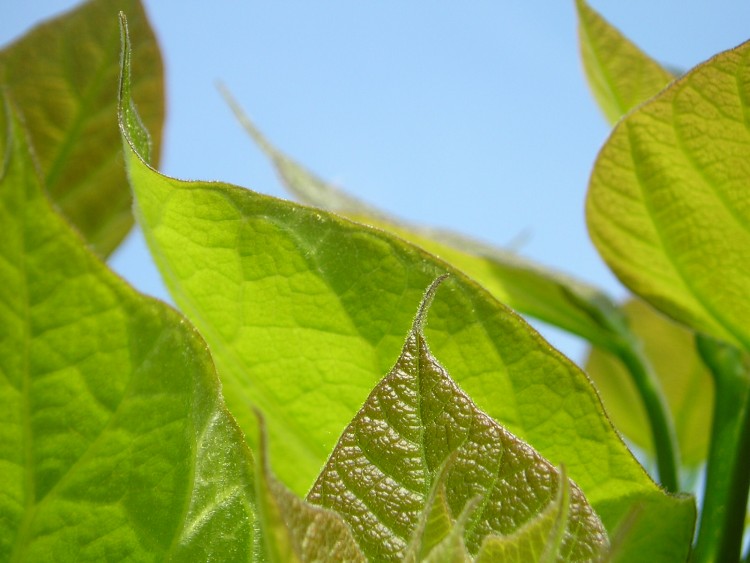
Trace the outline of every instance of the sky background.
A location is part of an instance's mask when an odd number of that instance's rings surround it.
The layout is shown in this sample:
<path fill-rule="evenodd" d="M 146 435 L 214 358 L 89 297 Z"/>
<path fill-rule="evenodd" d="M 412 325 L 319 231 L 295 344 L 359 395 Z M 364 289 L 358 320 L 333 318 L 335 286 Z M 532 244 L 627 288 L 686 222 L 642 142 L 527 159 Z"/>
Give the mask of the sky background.
<path fill-rule="evenodd" d="M 523 239 L 519 253 L 540 263 L 598 285 L 618 299 L 627 295 L 599 258 L 586 233 L 583 210 L 587 182 L 594 158 L 610 131 L 588 90 L 579 60 L 574 0 L 509 2 L 495 0 L 379 2 L 258 0 L 197 2 L 144 1 L 164 55 L 167 86 L 167 115 L 161 171 L 178 178 L 227 181 L 271 195 L 287 198 L 270 165 L 239 126 L 215 88 L 217 79 L 225 84 L 272 143 L 326 179 L 336 182 L 354 195 L 404 219 L 456 230 L 501 246 Z M 750 38 L 750 1 L 734 0 L 712 2 L 692 0 L 591 0 L 591 5 L 654 58 L 683 70 Z M 2 0 L 0 7 L 0 45 L 9 42 L 40 21 L 78 4 L 67 0 Z M 113 257 L 110 264 L 142 292 L 168 299 L 137 228 Z M 584 345 L 573 338 L 541 326 L 542 333 L 577 362 L 584 357 Z"/>

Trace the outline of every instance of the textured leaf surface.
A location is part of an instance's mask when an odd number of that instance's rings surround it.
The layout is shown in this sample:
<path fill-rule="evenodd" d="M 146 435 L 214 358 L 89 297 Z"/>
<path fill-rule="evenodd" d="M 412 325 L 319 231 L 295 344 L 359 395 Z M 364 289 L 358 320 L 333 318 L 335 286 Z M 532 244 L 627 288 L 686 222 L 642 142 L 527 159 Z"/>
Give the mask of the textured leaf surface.
<path fill-rule="evenodd" d="M 515 254 L 452 232 L 410 225 L 358 200 L 335 186 L 325 182 L 271 145 L 228 94 L 223 92 L 241 123 L 273 163 L 282 182 L 289 191 L 305 203 L 335 212 L 358 222 L 383 229 L 419 246 L 453 265 L 480 283 L 499 300 L 518 311 L 569 331 L 610 350 L 616 349 L 618 336 L 622 321 L 621 316 L 610 299 L 596 288 L 565 275 L 546 269 Z"/>
<path fill-rule="evenodd" d="M 673 80 L 674 76 L 642 51 L 590 7 L 585 0 L 576 0 L 579 22 L 579 38 L 581 54 L 585 73 L 594 96 L 608 121 L 613 125 L 633 108 L 655 95 Z"/>
<path fill-rule="evenodd" d="M 535 451 L 480 411 L 458 387 L 430 352 L 422 331 L 429 304 L 438 285 L 433 283 L 424 300 L 400 356 L 392 370 L 375 388 L 343 434 L 321 474 L 308 495 L 310 501 L 336 511 L 348 521 L 363 550 L 370 559 L 380 561 L 400 561 L 406 551 L 437 475 L 442 479 L 445 494 L 436 500 L 447 502 L 450 513 L 457 515 L 478 496 L 480 500 L 471 515 L 464 536 L 469 553 L 477 553 L 483 540 L 490 534 L 510 535 L 544 514 L 546 508 L 556 496 L 560 481 L 557 471 Z M 570 520 L 565 516 L 559 544 L 560 559 L 590 560 L 596 558 L 607 545 L 607 536 L 600 521 L 578 488 L 573 485 L 570 491 Z M 539 550 L 543 551 L 548 538 L 542 538 Z"/>
<path fill-rule="evenodd" d="M 500 561 L 507 563 L 529 563 L 533 562 L 546 563 L 561 560 L 578 560 L 578 557 L 568 557 L 564 551 L 566 536 L 572 524 L 571 517 L 575 518 L 576 505 L 571 506 L 571 486 L 563 472 L 558 475 L 558 486 L 555 496 L 538 516 L 525 523 L 514 533 L 504 537 L 495 535 L 485 537 L 477 561 L 481 563 L 488 563 Z M 603 545 L 595 552 L 597 560 L 601 560 L 606 553 L 607 547 Z M 594 554 L 582 554 L 581 560 L 592 560 Z M 575 499 L 576 490 L 572 489 L 573 498 Z"/>
<path fill-rule="evenodd" d="M 707 61 L 687 74 L 656 97 L 633 112 L 617 126 L 599 155 L 591 178 L 587 203 L 587 218 L 591 235 L 601 255 L 625 284 L 656 307 L 698 331 L 750 349 L 750 299 L 750 210 L 746 191 L 750 177 L 750 114 L 748 102 L 750 95 L 750 42 Z"/>
<path fill-rule="evenodd" d="M 0 173 L 0 281 L 0 538 L 0 561 L 131 561 L 198 560 L 244 561 L 253 552 L 252 461 L 241 434 L 221 400 L 218 380 L 203 340 L 180 316 L 160 302 L 139 296 L 84 248 L 82 240 L 53 212 L 40 187 L 36 167 L 17 119 L 7 116 L 0 105 L 0 120 L 4 168 Z"/>
<path fill-rule="evenodd" d="M 329 561 L 366 562 L 365 558 L 359 549 L 348 527 L 341 517 L 333 512 L 310 504 L 296 496 L 274 477 L 270 469 L 265 441 L 261 435 L 256 472 L 256 479 L 259 514 L 259 522 L 265 541 L 265 560 L 272 562 L 285 563 L 297 561 Z"/>
<path fill-rule="evenodd" d="M 430 282 L 448 270 L 455 273 L 432 308 L 429 336 L 433 349 L 479 407 L 527 442 L 554 464 L 563 463 L 608 527 L 617 525 L 634 501 L 644 504 L 645 544 L 632 543 L 633 550 L 651 546 L 654 560 L 684 552 L 691 536 L 694 516 L 692 501 L 667 496 L 647 477 L 606 419 L 599 399 L 585 375 L 538 336 L 525 322 L 460 273 L 428 253 L 386 233 L 326 213 L 218 182 L 186 182 L 164 176 L 147 166 L 137 155 L 138 124 L 127 101 L 129 64 L 125 65 L 121 122 L 126 143 L 125 161 L 136 198 L 136 213 L 156 261 L 175 300 L 207 339 L 223 382 L 225 399 L 248 436 L 255 436 L 256 424 L 249 407 L 255 404 L 266 418 L 275 473 L 298 494 L 307 492 L 342 431 L 398 354 L 411 321 L 411 312 Z"/>
<path fill-rule="evenodd" d="M 646 354 L 658 377 L 671 411 L 680 448 L 681 462 L 695 467 L 706 459 L 710 431 L 713 400 L 713 384 L 710 374 L 694 349 L 694 334 L 656 312 L 641 300 L 633 300 L 623 306 L 631 327 L 643 343 Z M 629 374 L 618 360 L 601 350 L 592 350 L 586 363 L 586 371 L 595 382 L 615 426 L 632 442 L 653 455 L 653 444 L 646 416 Z"/>
<path fill-rule="evenodd" d="M 157 163 L 164 112 L 163 75 L 160 50 L 140 2 L 136 0 L 92 0 L 75 10 L 39 26 L 0 52 L 0 84 L 6 88 L 22 113 L 43 173 L 45 186 L 52 199 L 98 253 L 105 256 L 114 250 L 132 226 L 131 197 L 121 159 L 121 141 L 118 133 L 116 113 L 118 75 L 119 29 L 117 14 L 121 10 L 129 16 L 134 56 L 140 70 L 138 79 L 133 83 L 133 95 L 153 138 L 152 160 Z M 11 8 L 9 2 L 0 12 Z"/>

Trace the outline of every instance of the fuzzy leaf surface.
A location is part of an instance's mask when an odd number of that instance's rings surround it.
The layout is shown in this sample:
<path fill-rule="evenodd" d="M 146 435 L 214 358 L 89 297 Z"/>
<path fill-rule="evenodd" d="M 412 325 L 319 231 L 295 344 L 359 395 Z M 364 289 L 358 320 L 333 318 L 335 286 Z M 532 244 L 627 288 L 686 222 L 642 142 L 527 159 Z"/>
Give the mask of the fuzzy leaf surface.
<path fill-rule="evenodd" d="M 132 88 L 140 112 L 152 135 L 152 161 L 157 163 L 164 115 L 163 71 L 159 47 L 139 0 L 91 0 L 72 11 L 38 26 L 0 52 L 0 85 L 4 86 L 22 113 L 43 174 L 44 184 L 52 200 L 100 255 L 107 257 L 118 245 L 133 225 L 131 196 L 120 157 L 121 145 L 116 119 L 117 103 L 119 30 L 117 15 L 122 10 L 129 18 L 134 57 L 141 71 Z M 0 12 L 11 8 L 9 3 Z"/>
<path fill-rule="evenodd" d="M 145 164 L 138 152 L 143 132 L 128 100 L 129 60 L 125 61 L 120 112 L 127 168 L 136 199 L 136 213 L 152 253 L 176 302 L 206 338 L 220 374 L 227 403 L 251 441 L 258 431 L 250 407 L 260 408 L 268 424 L 270 449 L 275 474 L 298 495 L 306 493 L 346 425 L 399 353 L 415 307 L 425 287 L 446 271 L 454 274 L 432 309 L 428 335 L 434 350 L 477 405 L 555 464 L 563 463 L 607 525 L 615 527 L 636 499 L 644 504 L 643 526 L 649 533 L 636 538 L 630 547 L 637 553 L 645 536 L 655 559 L 687 550 L 695 517 L 691 500 L 666 496 L 647 476 L 613 429 L 587 376 L 540 338 L 524 321 L 465 276 L 432 255 L 387 233 L 320 211 L 219 182 L 188 182 L 166 177 Z"/>
<path fill-rule="evenodd" d="M 694 334 L 655 311 L 641 300 L 633 300 L 626 303 L 623 308 L 632 330 L 643 344 L 646 355 L 658 377 L 671 411 L 680 448 L 681 461 L 690 466 L 696 466 L 706 460 L 711 424 L 714 391 L 711 376 L 695 350 Z M 654 453 L 651 433 L 645 413 L 629 374 L 619 360 L 601 350 L 592 349 L 586 363 L 586 371 L 596 384 L 615 426 L 632 442 L 650 454 Z"/>
<path fill-rule="evenodd" d="M 591 177 L 587 202 L 587 219 L 591 236 L 601 255 L 625 285 L 657 308 L 697 331 L 750 350 L 750 301 L 746 298 L 750 293 L 750 207 L 747 196 L 750 166 L 750 42 L 718 55 L 687 73 L 656 97 L 634 111 L 618 124 L 600 153 Z"/>
<path fill-rule="evenodd" d="M 499 300 L 518 311 L 578 335 L 595 344 L 611 350 L 617 349 L 619 332 L 622 328 L 622 317 L 613 302 L 601 291 L 583 282 L 533 263 L 516 254 L 453 232 L 416 226 L 398 219 L 355 198 L 336 186 L 326 182 L 273 146 L 247 117 L 228 93 L 224 92 L 239 121 L 272 162 L 284 186 L 302 202 L 334 212 L 361 223 L 385 230 L 417 245 L 459 269 L 480 283 Z"/>
<path fill-rule="evenodd" d="M 491 534 L 511 535 L 539 518 L 544 519 L 547 506 L 556 498 L 561 484 L 557 470 L 531 448 L 483 413 L 459 388 L 429 350 L 422 330 L 431 300 L 437 287 L 435 282 L 428 291 L 397 362 L 385 378 L 377 385 L 341 437 L 325 467 L 308 495 L 308 500 L 337 512 L 348 521 L 362 549 L 370 559 L 380 561 L 401 561 L 423 511 L 434 511 L 428 502 L 436 477 L 442 481 L 437 501 L 444 501 L 451 514 L 459 515 L 479 496 L 465 529 L 464 542 L 470 553 L 477 553 L 484 539 Z M 559 542 L 552 542 L 552 548 L 561 560 L 593 560 L 608 546 L 607 535 L 601 522 L 576 485 L 566 484 L 562 496 L 570 501 L 570 520 L 564 515 Z M 541 553 L 549 539 L 536 537 L 531 541 Z"/>
<path fill-rule="evenodd" d="M 0 561 L 131 561 L 199 560 L 246 561 L 253 550 L 252 460 L 240 432 L 221 400 L 218 379 L 203 340 L 185 320 L 164 304 L 137 294 L 84 247 L 84 242 L 51 207 L 44 194 L 24 131 L 10 105 L 0 105 L 1 148 L 4 156 L 0 179 L 0 281 L 0 483 Z"/>
<path fill-rule="evenodd" d="M 262 434 L 264 430 L 261 423 L 261 436 L 256 469 L 256 482 L 259 513 L 259 522 L 265 541 L 264 559 L 272 563 L 282 563 L 316 561 L 343 561 L 364 563 L 366 559 L 359 549 L 347 525 L 338 514 L 320 507 L 312 505 L 298 497 L 277 480 L 270 469 L 267 457 L 267 447 Z"/>
<path fill-rule="evenodd" d="M 579 41 L 584 70 L 594 96 L 607 120 L 613 125 L 633 108 L 655 95 L 675 78 L 671 73 L 646 54 L 588 5 L 585 0 L 576 0 L 579 24 Z"/>

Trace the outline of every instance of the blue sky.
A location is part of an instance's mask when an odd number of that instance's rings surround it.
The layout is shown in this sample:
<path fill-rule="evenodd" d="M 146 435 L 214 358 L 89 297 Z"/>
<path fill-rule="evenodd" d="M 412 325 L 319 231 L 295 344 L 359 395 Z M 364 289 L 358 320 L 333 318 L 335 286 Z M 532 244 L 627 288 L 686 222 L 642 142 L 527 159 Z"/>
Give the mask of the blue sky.
<path fill-rule="evenodd" d="M 588 91 L 579 61 L 573 0 L 439 2 L 251 1 L 176 2 L 145 0 L 146 8 L 161 44 L 167 72 L 168 108 L 162 171 L 179 178 L 229 181 L 271 195 L 286 197 L 271 168 L 238 125 L 215 89 L 216 80 L 222 80 L 272 142 L 325 178 L 334 180 L 358 197 L 407 219 L 457 230 L 502 246 L 523 236 L 522 254 L 543 264 L 592 282 L 619 298 L 626 294 L 598 257 L 587 236 L 582 212 L 588 175 L 596 155 L 609 130 Z M 664 62 L 685 69 L 750 38 L 750 4 L 744 0 L 712 2 L 685 0 L 591 0 L 591 4 L 652 56 Z M 137 230 L 113 259 L 111 265 L 142 291 L 166 298 L 166 294 Z M 66 0 L 35 0 L 31 2 L 7 2 L 0 9 L 0 43 L 7 43 L 40 20 L 77 4 Z M 543 328 L 551 342 L 579 361 L 584 348 L 574 339 Z"/>

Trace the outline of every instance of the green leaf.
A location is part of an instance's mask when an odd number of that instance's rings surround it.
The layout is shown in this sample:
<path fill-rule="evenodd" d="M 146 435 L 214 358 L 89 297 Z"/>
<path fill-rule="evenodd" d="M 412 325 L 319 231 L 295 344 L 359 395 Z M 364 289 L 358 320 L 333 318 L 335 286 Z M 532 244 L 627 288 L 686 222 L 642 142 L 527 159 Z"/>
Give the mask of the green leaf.
<path fill-rule="evenodd" d="M 691 466 L 697 466 L 705 460 L 708 448 L 713 400 L 713 384 L 709 373 L 694 348 L 694 334 L 656 312 L 641 300 L 631 300 L 623 306 L 631 328 L 643 344 L 646 355 L 659 379 L 671 411 L 680 448 L 682 463 Z M 654 452 L 651 434 L 645 413 L 629 374 L 619 360 L 603 351 L 592 349 L 586 363 L 586 371 L 596 384 L 615 426 L 632 442 L 653 456 Z"/>
<path fill-rule="evenodd" d="M 265 442 L 265 430 L 261 420 L 260 446 L 256 470 L 256 482 L 258 503 L 259 521 L 265 540 L 265 556 L 267 561 L 281 563 L 300 561 L 331 561 L 366 562 L 365 558 L 359 549 L 348 527 L 341 517 L 335 513 L 310 504 L 297 497 L 273 476 L 267 458 L 267 446 Z"/>
<path fill-rule="evenodd" d="M 0 175 L 0 258 L 0 508 L 0 561 L 204 560 L 243 561 L 253 552 L 252 460 L 240 432 L 221 400 L 218 379 L 203 341 L 184 319 L 164 304 L 137 294 L 95 258 L 50 206 L 41 189 L 37 170 L 18 116 L 0 104 L 0 121 L 4 167 Z"/>
<path fill-rule="evenodd" d="M 242 125 L 271 160 L 284 186 L 303 202 L 332 211 L 358 222 L 385 230 L 421 247 L 451 264 L 479 282 L 499 300 L 520 312 L 561 328 L 612 351 L 619 347 L 623 319 L 611 300 L 596 288 L 566 275 L 546 269 L 515 254 L 449 231 L 416 226 L 397 219 L 351 196 L 339 188 L 325 182 L 271 145 L 244 113 L 226 90 L 221 90 Z"/>
<path fill-rule="evenodd" d="M 22 113 L 44 177 L 44 184 L 52 200 L 100 255 L 107 256 L 116 248 L 133 224 L 131 198 L 120 158 L 121 147 L 116 118 L 119 30 L 117 17 L 118 11 L 124 11 L 129 17 L 135 59 L 140 70 L 138 79 L 133 85 L 133 95 L 153 138 L 152 161 L 157 163 L 164 115 L 163 74 L 160 51 L 141 4 L 138 0 L 91 0 L 73 11 L 36 27 L 26 35 L 0 52 L 0 81 Z"/>
<path fill-rule="evenodd" d="M 635 107 L 655 95 L 674 79 L 674 75 L 642 51 L 590 7 L 585 0 L 576 0 L 579 22 L 579 40 L 584 70 L 594 96 L 608 121 L 613 125 Z"/>
<path fill-rule="evenodd" d="M 645 505 L 641 524 L 647 532 L 633 549 L 649 548 L 654 560 L 687 552 L 695 516 L 692 500 L 667 496 L 647 477 L 612 427 L 587 376 L 540 338 L 524 321 L 465 276 L 432 255 L 389 234 L 323 212 L 218 182 L 189 182 L 168 178 L 146 165 L 137 152 L 138 123 L 128 102 L 129 60 L 124 56 L 121 119 L 126 151 L 125 160 L 136 201 L 136 213 L 157 264 L 176 302 L 206 338 L 223 382 L 226 401 L 250 440 L 256 435 L 256 422 L 249 409 L 257 405 L 268 423 L 270 449 L 276 475 L 296 493 L 305 494 L 335 444 L 336 437 L 356 413 L 381 375 L 390 369 L 411 323 L 410 312 L 430 282 L 447 271 L 454 274 L 432 309 L 429 336 L 433 349 L 479 407 L 554 463 L 563 463 L 609 528 L 617 525 L 635 501 Z"/>
<path fill-rule="evenodd" d="M 550 563 L 560 559 L 564 561 L 568 560 L 563 550 L 565 535 L 571 524 L 571 486 L 563 470 L 558 474 L 558 483 L 555 498 L 534 518 L 528 521 L 512 534 L 505 536 L 489 535 L 483 541 L 477 561 L 480 563 L 497 561 L 525 563 L 529 562 Z M 607 545 L 601 545 L 596 554 L 596 560 L 602 560 L 607 550 Z M 588 556 L 585 560 L 590 560 L 594 557 Z"/>
<path fill-rule="evenodd" d="M 745 196 L 750 175 L 750 114 L 748 102 L 750 95 L 750 42 L 720 54 L 689 72 L 655 98 L 640 107 L 618 124 L 598 157 L 591 178 L 587 203 L 587 218 L 591 235 L 601 255 L 626 286 L 661 310 L 698 331 L 750 350 L 750 300 L 746 299 L 750 292 L 750 211 Z"/>
<path fill-rule="evenodd" d="M 491 534 L 511 535 L 543 514 L 560 486 L 559 474 L 549 462 L 482 412 L 458 387 L 430 352 L 423 334 L 428 308 L 438 286 L 439 279 L 427 292 L 395 366 L 374 389 L 341 437 L 325 467 L 308 495 L 308 500 L 337 512 L 347 520 L 365 554 L 375 561 L 398 561 L 403 557 L 436 477 L 442 479 L 449 510 L 453 515 L 463 512 L 466 504 L 478 497 L 482 498 L 466 527 L 465 543 L 470 553 L 477 553 L 484 539 Z M 609 543 L 603 526 L 577 486 L 570 485 L 570 518 L 563 517 L 564 536 L 558 543 L 562 559 L 595 560 Z M 539 551 L 544 551 L 544 540 L 539 546 L 535 537 L 532 542 Z M 452 455 L 453 461 L 440 471 Z"/>

